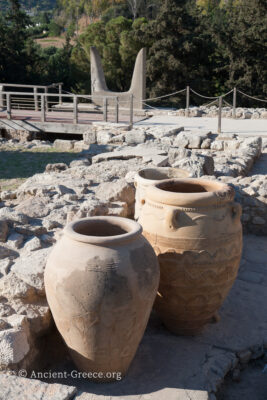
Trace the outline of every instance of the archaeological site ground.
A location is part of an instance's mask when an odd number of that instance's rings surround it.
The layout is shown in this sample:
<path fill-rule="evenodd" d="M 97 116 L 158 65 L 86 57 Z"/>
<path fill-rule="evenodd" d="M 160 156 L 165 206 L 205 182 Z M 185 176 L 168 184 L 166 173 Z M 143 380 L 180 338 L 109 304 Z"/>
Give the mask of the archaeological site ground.
<path fill-rule="evenodd" d="M 251 393 L 258 393 L 256 399 L 265 399 L 266 390 L 267 334 L 266 291 L 267 277 L 266 252 L 267 216 L 266 145 L 267 141 L 266 110 L 240 110 L 238 119 L 222 118 L 222 133 L 217 134 L 216 109 L 208 110 L 210 117 L 199 117 L 200 109 L 191 108 L 192 117 L 181 117 L 182 111 L 160 113 L 133 125 L 97 122 L 87 127 L 82 140 L 42 140 L 12 129 L 3 129 L 1 141 L 0 266 L 0 365 L 1 399 L 71 399 L 80 400 L 110 398 L 116 399 L 225 399 L 254 398 Z M 146 330 L 128 371 L 123 379 L 110 383 L 97 383 L 87 378 L 77 377 L 78 372 L 56 327 L 47 301 L 44 283 L 44 270 L 49 255 L 62 236 L 62 229 L 69 223 L 90 217 L 109 216 L 134 219 L 134 214 L 142 212 L 147 186 L 166 178 L 218 182 L 229 185 L 235 191 L 234 200 L 242 209 L 243 249 L 241 262 L 237 259 L 238 273 L 229 265 L 228 279 L 234 273 L 234 284 L 222 305 L 212 318 L 208 315 L 203 328 L 196 334 L 187 336 L 173 333 L 163 325 L 161 313 L 152 310 Z M 224 263 L 228 263 L 235 240 L 225 226 L 220 233 L 220 218 L 218 214 L 203 237 L 218 238 L 218 248 L 224 255 Z M 215 280 L 209 276 L 218 267 L 215 259 L 210 263 L 210 272 L 202 270 L 205 287 L 209 279 L 216 283 L 224 265 L 219 267 Z M 145 231 L 152 231 L 160 237 L 164 234 L 164 214 L 158 228 L 152 228 L 154 222 L 141 222 Z M 175 217 L 176 231 L 182 233 L 183 226 L 192 225 L 192 215 L 187 213 L 187 218 Z M 82 257 L 80 251 L 66 249 L 62 252 L 70 251 L 64 262 L 65 269 L 69 260 Z M 147 250 L 143 250 L 138 268 L 154 263 L 145 259 Z M 139 304 L 137 310 L 145 309 L 150 291 L 146 283 L 143 299 L 147 299 L 143 305 Z M 82 291 L 85 279 L 79 278 L 75 287 L 76 292 Z M 192 300 L 196 309 L 203 307 L 201 296 Z M 117 304 L 118 310 L 110 309 L 109 314 L 123 313 L 123 304 Z M 246 114 L 255 115 L 256 111 L 263 118 L 247 119 Z M 129 321 L 131 328 L 126 344 L 136 331 Z M 207 261 L 198 262 L 198 268 L 205 268 Z M 126 283 L 120 280 L 119 287 L 123 291 Z M 173 261 L 165 261 L 167 271 Z M 181 322 L 178 334 L 186 326 Z M 50 280 L 57 279 L 51 270 Z M 161 218 L 158 210 L 153 219 Z M 202 215 L 206 207 L 197 209 Z M 190 268 L 193 259 L 184 268 Z M 178 282 L 183 280 L 179 274 Z"/>

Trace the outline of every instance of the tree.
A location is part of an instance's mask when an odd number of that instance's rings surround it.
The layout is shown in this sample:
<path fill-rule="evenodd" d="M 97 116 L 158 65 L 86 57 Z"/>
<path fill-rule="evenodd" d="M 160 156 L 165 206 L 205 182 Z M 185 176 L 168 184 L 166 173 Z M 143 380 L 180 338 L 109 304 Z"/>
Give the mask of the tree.
<path fill-rule="evenodd" d="M 71 21 L 71 22 L 75 21 L 76 25 L 76 30 L 78 33 L 78 26 L 79 20 L 82 15 L 86 15 L 89 19 L 91 23 L 97 18 L 99 18 L 102 13 L 110 7 L 118 4 L 123 3 L 124 0 L 59 0 L 59 5 L 66 14 Z"/>
<path fill-rule="evenodd" d="M 180 0 L 164 0 L 156 19 L 143 26 L 140 31 L 140 36 L 145 38 L 146 42 L 150 44 L 147 66 L 150 94 L 152 97 L 162 95 L 182 89 L 188 84 L 192 86 L 197 90 L 206 91 L 210 83 L 211 78 L 210 74 L 209 65 L 210 43 L 200 23 L 199 16 L 195 6 L 190 10 L 191 5 L 188 1 Z M 172 101 L 178 101 L 174 97 Z"/>
<path fill-rule="evenodd" d="M 267 93 L 267 4 L 265 0 L 238 0 L 230 3 L 222 9 L 217 11 L 217 15 L 209 20 L 209 28 L 213 39 L 217 45 L 217 50 L 218 58 L 222 61 L 217 71 L 219 75 L 223 76 L 226 88 L 230 88 L 237 86 L 250 94 L 256 94 L 266 97 Z"/>
<path fill-rule="evenodd" d="M 9 0 L 9 8 L 5 17 L 0 20 L 1 39 L 0 42 L 1 64 L 2 78 L 1 80 L 5 82 L 18 82 L 24 79 L 27 74 L 27 63 L 32 61 L 32 57 L 26 53 L 26 42 L 28 38 L 28 35 L 26 27 L 30 21 L 26 14 L 22 11 L 18 0 Z"/>
<path fill-rule="evenodd" d="M 60 35 L 62 31 L 62 27 L 57 23 L 53 20 L 49 23 L 48 27 L 49 31 L 49 35 L 52 36 L 56 36 L 54 37 L 60 36 Z"/>

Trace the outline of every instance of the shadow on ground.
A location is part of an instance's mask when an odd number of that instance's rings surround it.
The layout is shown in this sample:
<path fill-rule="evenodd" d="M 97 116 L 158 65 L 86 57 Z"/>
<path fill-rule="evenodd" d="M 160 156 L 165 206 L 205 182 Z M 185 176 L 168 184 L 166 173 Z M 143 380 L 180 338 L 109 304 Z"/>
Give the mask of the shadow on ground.
<path fill-rule="evenodd" d="M 77 387 L 79 394 L 89 394 L 84 399 L 97 400 L 107 398 L 111 400 L 116 398 L 125 400 L 132 399 L 136 400 L 142 398 L 143 399 L 142 395 L 155 393 L 150 400 L 169 399 L 178 399 L 185 400 L 184 391 L 197 391 L 199 395 L 198 400 L 207 400 L 207 393 L 208 383 L 205 374 L 200 374 L 199 371 L 200 366 L 205 364 L 206 355 L 210 347 L 205 344 L 194 343 L 190 338 L 177 337 L 169 332 L 162 324 L 157 316 L 153 312 L 145 334 L 127 374 L 123 379 L 112 383 L 96 383 L 84 378 L 77 378 L 79 372 L 74 364 L 66 352 L 62 351 L 64 345 L 57 336 L 55 345 L 55 335 L 53 338 L 54 343 L 46 346 L 46 354 L 50 354 L 50 361 L 45 370 L 60 373 L 65 372 L 68 376 L 67 378 L 45 379 L 40 379 L 50 383 L 59 383 Z M 56 367 L 51 350 L 55 352 L 55 347 L 57 352 L 61 353 L 62 362 L 57 364 Z M 188 399 L 192 398 L 188 395 Z"/>
<path fill-rule="evenodd" d="M 217 400 L 266 400 L 267 396 L 267 379 L 266 362 L 265 358 L 257 360 L 253 360 L 245 370 L 241 372 L 240 378 L 240 382 L 234 382 L 230 376 L 226 377 L 224 384 L 221 389 L 217 396 Z"/>

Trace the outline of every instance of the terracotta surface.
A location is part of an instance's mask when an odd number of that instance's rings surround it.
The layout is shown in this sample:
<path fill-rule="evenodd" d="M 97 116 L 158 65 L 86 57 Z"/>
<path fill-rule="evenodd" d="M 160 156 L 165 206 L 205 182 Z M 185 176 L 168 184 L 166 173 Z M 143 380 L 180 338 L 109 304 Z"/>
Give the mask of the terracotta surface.
<path fill-rule="evenodd" d="M 135 198 L 135 219 L 137 220 L 139 219 L 142 206 L 141 202 L 145 197 L 147 188 L 156 183 L 160 183 L 163 179 L 164 180 L 171 178 L 185 178 L 189 177 L 190 173 L 184 170 L 176 168 L 162 167 L 153 168 L 146 168 L 141 170 L 136 173 L 135 178 L 136 195 Z"/>
<path fill-rule="evenodd" d="M 151 246 L 142 234 L 142 228 L 138 223 L 124 218 L 114 217 L 93 217 L 76 221 L 68 225 L 64 230 L 64 234 L 54 248 L 48 260 L 45 272 L 45 285 L 47 298 L 57 327 L 64 339 L 77 366 L 81 371 L 100 372 L 104 374 L 108 372 L 125 374 L 135 354 L 146 327 L 159 284 L 159 268 L 157 258 Z M 114 380 L 104 376 L 96 380 Z"/>
<path fill-rule="evenodd" d="M 183 179 L 181 180 L 167 180 L 156 184 L 148 189 L 139 221 L 143 227 L 145 236 L 149 240 L 158 256 L 161 274 L 159 291 L 155 303 L 155 307 L 162 320 L 168 329 L 174 333 L 189 335 L 198 333 L 208 321 L 212 318 L 223 302 L 233 284 L 238 272 L 242 248 L 241 205 L 233 202 L 234 196 L 234 189 L 229 186 L 218 182 L 201 179 Z"/>

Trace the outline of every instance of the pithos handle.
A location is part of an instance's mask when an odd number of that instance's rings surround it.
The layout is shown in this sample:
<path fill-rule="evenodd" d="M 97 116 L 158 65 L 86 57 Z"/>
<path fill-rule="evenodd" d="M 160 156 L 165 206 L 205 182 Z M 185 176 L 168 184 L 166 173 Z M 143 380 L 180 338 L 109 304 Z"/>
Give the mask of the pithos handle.
<path fill-rule="evenodd" d="M 178 221 L 178 219 L 180 212 L 178 209 L 169 209 L 166 211 L 165 218 L 165 227 L 169 230 L 173 231 L 179 228 Z"/>
<path fill-rule="evenodd" d="M 240 220 L 242 213 L 242 208 L 240 204 L 236 202 L 235 202 L 232 207 L 232 217 L 235 222 L 238 222 Z"/>

